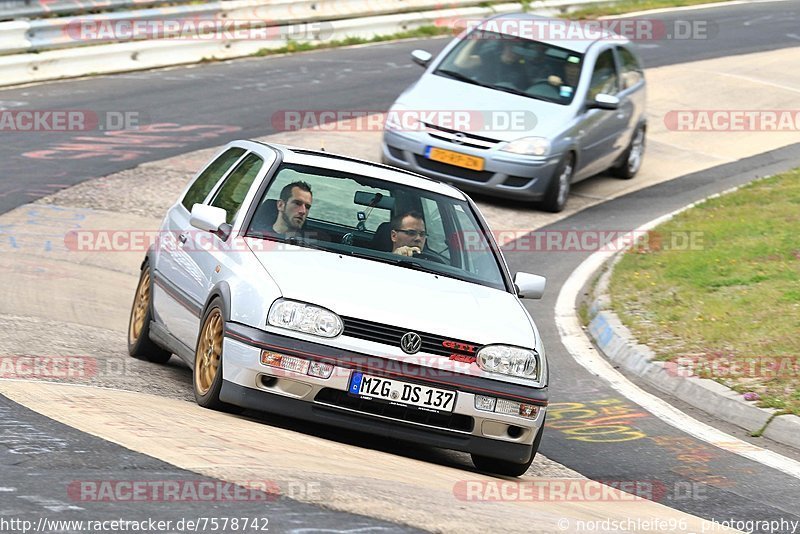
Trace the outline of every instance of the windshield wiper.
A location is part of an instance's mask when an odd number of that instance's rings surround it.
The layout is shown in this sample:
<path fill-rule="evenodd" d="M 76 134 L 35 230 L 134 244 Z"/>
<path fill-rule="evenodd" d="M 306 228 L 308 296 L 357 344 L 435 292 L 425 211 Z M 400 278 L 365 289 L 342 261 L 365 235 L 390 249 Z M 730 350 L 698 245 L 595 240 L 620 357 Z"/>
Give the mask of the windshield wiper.
<path fill-rule="evenodd" d="M 545 96 L 532 94 L 513 88 L 505 86 L 499 85 L 488 85 L 489 88 L 525 97 L 544 101 L 554 103 L 560 103 L 559 101 Z"/>
<path fill-rule="evenodd" d="M 389 258 L 361 253 L 353 250 L 350 255 L 357 257 L 397 266 L 426 272 L 437 275 L 452 276 L 427 267 L 408 257 L 396 255 L 398 257 Z"/>
<path fill-rule="evenodd" d="M 482 83 L 459 72 L 446 69 L 439 69 L 434 72 L 434 74 L 441 74 L 454 79 L 468 83 L 484 87 L 488 87 Z"/>
<path fill-rule="evenodd" d="M 526 92 L 513 88 L 501 85 L 497 85 L 493 84 L 488 86 L 489 88 L 509 93 L 522 96 L 536 98 L 533 96 Z"/>
<path fill-rule="evenodd" d="M 400 260 L 395 260 L 395 264 L 401 267 L 417 270 L 437 275 L 442 275 L 439 271 L 429 268 L 411 259 L 398 259 Z"/>

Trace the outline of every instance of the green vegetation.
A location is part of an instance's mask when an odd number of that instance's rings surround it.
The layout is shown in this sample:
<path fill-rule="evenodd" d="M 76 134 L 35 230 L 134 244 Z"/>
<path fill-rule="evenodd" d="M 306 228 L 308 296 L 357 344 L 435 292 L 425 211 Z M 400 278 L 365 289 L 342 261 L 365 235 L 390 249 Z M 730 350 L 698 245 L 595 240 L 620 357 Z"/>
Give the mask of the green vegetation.
<path fill-rule="evenodd" d="M 261 49 L 253 55 L 258 57 L 270 55 L 281 54 L 354 45 L 412 38 L 423 38 L 449 34 L 454 34 L 453 28 L 446 26 L 440 26 L 426 25 L 415 29 L 388 35 L 378 35 L 369 39 L 358 37 L 350 37 L 340 40 L 323 41 L 315 44 L 302 42 L 288 41 L 287 45 L 279 48 L 271 49 Z"/>
<path fill-rule="evenodd" d="M 610 288 L 614 310 L 640 341 L 648 343 L 662 361 L 688 362 L 696 374 L 719 381 L 764 406 L 800 414 L 800 248 L 800 168 L 791 172 L 752 183 L 730 194 L 709 200 L 680 214 L 651 233 L 648 243 L 632 249 L 616 266 Z"/>

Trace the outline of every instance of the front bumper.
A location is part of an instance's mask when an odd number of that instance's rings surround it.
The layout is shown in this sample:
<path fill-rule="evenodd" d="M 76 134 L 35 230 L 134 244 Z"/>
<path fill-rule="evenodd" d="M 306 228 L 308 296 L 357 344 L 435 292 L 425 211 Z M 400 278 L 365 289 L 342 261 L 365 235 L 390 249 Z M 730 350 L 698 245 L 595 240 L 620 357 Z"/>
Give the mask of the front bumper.
<path fill-rule="evenodd" d="M 323 345 L 272 334 L 236 323 L 229 323 L 226 327 L 224 346 L 223 383 L 220 399 L 227 403 L 256 410 L 277 413 L 320 423 L 344 427 L 381 436 L 472 453 L 520 463 L 530 459 L 533 442 L 545 418 L 547 391 L 439 370 L 408 365 L 397 368 L 397 362 L 363 354 L 349 353 Z M 379 376 L 456 391 L 457 399 L 452 413 L 431 413 L 358 398 L 347 393 L 351 374 L 356 370 Z M 260 364 L 260 354 L 263 349 L 334 364 L 334 371 L 329 378 L 323 379 Z M 537 404 L 540 410 L 534 419 L 477 410 L 474 403 L 476 393 Z"/>
<path fill-rule="evenodd" d="M 384 163 L 409 170 L 442 181 L 450 183 L 466 191 L 519 200 L 541 200 L 545 194 L 558 166 L 559 157 L 535 158 L 500 152 L 494 148 L 490 149 L 482 149 L 459 145 L 432 137 L 423 132 L 397 132 L 385 129 L 382 144 L 382 159 Z M 427 159 L 424 155 L 427 147 L 435 147 L 483 158 L 485 162 L 484 171 L 475 171 Z"/>

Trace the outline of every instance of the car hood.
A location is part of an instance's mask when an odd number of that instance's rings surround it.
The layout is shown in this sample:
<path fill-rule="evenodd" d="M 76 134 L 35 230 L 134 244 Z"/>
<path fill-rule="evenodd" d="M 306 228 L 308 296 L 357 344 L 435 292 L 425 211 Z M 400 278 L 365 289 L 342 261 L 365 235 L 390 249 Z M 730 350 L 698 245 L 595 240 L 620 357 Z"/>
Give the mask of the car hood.
<path fill-rule="evenodd" d="M 253 251 L 258 260 L 277 284 L 284 298 L 302 301 L 322 306 L 342 316 L 356 318 L 438 335 L 477 344 L 504 343 L 527 347 L 535 347 L 535 335 L 529 317 L 517 297 L 507 292 L 455 279 L 365 259 L 328 252 L 288 246 L 286 250 Z"/>
<path fill-rule="evenodd" d="M 509 141 L 529 136 L 553 137 L 565 129 L 574 118 L 574 111 L 572 107 L 521 96 L 468 83 L 433 74 L 425 74 L 420 80 L 399 97 L 395 104 L 401 110 L 409 110 L 413 113 L 431 111 L 460 111 L 465 112 L 470 125 L 479 124 L 483 118 L 485 126 L 482 131 L 471 126 L 470 130 L 475 134 L 502 141 Z M 488 122 L 493 115 L 499 121 L 504 121 L 513 116 L 508 112 L 521 112 L 515 116 L 523 118 L 524 127 L 509 127 L 498 122 L 492 127 Z M 452 129 L 453 113 L 441 114 L 443 121 L 438 124 Z M 428 116 L 437 118 L 436 113 Z"/>

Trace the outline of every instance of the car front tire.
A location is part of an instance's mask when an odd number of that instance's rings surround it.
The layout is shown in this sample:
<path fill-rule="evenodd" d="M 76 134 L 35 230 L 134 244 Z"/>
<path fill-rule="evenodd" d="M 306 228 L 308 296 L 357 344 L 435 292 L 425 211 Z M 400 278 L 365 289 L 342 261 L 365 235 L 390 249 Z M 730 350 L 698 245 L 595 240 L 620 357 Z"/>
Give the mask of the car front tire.
<path fill-rule="evenodd" d="M 573 153 L 567 153 L 559 164 L 552 178 L 544 197 L 542 201 L 542 207 L 547 211 L 555 213 L 560 212 L 565 208 L 567 201 L 570 189 L 572 177 L 574 173 L 575 157 Z"/>
<path fill-rule="evenodd" d="M 193 386 L 196 402 L 201 406 L 209 409 L 230 412 L 241 412 L 241 408 L 222 402 L 219 397 L 223 380 L 223 362 L 224 318 L 222 300 L 217 297 L 212 300 L 203 316 L 196 346 L 193 373 Z"/>
<path fill-rule="evenodd" d="M 164 364 L 171 358 L 171 352 L 164 349 L 153 342 L 149 337 L 151 321 L 153 317 L 152 308 L 152 275 L 149 263 L 145 262 L 141 271 L 131 310 L 128 331 L 128 352 L 132 357 L 154 363 Z"/>
<path fill-rule="evenodd" d="M 641 167 L 644 153 L 646 131 L 644 126 L 640 125 L 634 134 L 619 164 L 611 168 L 612 174 L 623 179 L 631 179 L 636 175 Z"/>

